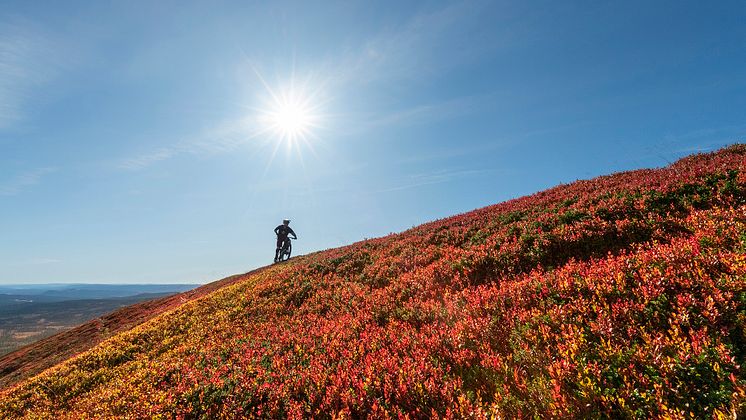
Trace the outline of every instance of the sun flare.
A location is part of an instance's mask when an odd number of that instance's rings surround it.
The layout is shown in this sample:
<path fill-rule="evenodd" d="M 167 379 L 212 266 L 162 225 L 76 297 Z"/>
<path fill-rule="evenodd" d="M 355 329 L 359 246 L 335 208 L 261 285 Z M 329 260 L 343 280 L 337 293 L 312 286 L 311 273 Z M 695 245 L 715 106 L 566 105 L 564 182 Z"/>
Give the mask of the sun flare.
<path fill-rule="evenodd" d="M 266 104 L 261 116 L 261 119 L 266 130 L 278 138 L 281 142 L 286 143 L 289 147 L 296 144 L 301 140 L 307 142 L 313 131 L 319 124 L 319 117 L 316 113 L 316 109 L 312 103 L 312 96 L 305 93 L 305 91 L 296 87 L 291 88 L 277 92 L 271 92 L 271 100 Z"/>
<path fill-rule="evenodd" d="M 295 138 L 301 135 L 311 127 L 311 113 L 300 104 L 296 103 L 286 103 L 278 105 L 277 109 L 269 114 L 270 118 L 270 123 L 273 130 L 279 133 L 284 137 L 289 138 Z"/>

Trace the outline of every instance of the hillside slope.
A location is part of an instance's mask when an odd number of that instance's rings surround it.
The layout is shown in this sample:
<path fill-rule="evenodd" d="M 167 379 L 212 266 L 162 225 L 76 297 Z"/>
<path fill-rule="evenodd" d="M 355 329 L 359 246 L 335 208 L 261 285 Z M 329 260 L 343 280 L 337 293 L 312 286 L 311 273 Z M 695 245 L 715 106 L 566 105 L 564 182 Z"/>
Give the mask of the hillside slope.
<path fill-rule="evenodd" d="M 235 283 L 162 314 L 0 394 L 0 417 L 100 418 L 105 417 L 356 417 L 360 416 L 519 417 L 727 417 L 744 410 L 746 376 L 741 368 L 746 352 L 746 146 L 734 146 L 715 153 L 688 157 L 666 168 L 627 172 L 575 183 L 431 223 L 397 234 L 293 259 L 239 279 Z"/>

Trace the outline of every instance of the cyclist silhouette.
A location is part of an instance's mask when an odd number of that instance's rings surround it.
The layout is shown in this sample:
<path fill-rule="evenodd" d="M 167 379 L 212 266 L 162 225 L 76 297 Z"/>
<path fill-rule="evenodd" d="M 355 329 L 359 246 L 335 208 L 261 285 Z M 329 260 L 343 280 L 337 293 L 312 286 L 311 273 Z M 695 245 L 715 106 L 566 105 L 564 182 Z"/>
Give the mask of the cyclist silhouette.
<path fill-rule="evenodd" d="M 282 224 L 276 227 L 274 231 L 277 236 L 277 246 L 275 255 L 274 262 L 282 261 L 286 255 L 288 259 L 290 255 L 290 240 L 288 235 L 292 235 L 293 239 L 297 239 L 296 235 L 292 228 L 289 227 L 290 219 L 284 219 Z"/>

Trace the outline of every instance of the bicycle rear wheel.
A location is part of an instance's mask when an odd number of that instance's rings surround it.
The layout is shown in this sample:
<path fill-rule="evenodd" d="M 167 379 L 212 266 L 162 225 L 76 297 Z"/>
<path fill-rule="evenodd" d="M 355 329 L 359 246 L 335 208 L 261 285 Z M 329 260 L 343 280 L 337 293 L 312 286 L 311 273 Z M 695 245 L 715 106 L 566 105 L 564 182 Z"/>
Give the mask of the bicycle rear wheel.
<path fill-rule="evenodd" d="M 289 239 L 288 239 L 280 254 L 280 261 L 285 261 L 289 259 L 292 251 L 292 245 Z"/>

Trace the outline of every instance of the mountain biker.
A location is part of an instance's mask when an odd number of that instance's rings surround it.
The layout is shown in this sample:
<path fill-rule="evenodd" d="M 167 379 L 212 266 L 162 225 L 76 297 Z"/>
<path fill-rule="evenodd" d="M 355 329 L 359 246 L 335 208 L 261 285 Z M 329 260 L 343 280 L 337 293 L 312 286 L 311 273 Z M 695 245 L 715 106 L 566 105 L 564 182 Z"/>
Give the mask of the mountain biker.
<path fill-rule="evenodd" d="M 287 235 L 292 235 L 293 239 L 297 239 L 296 235 L 292 228 L 289 227 L 290 219 L 284 219 L 281 225 L 277 226 L 274 231 L 277 236 L 277 245 L 274 262 L 278 262 L 280 257 L 280 251 L 284 248 L 285 242 L 289 240 Z"/>

